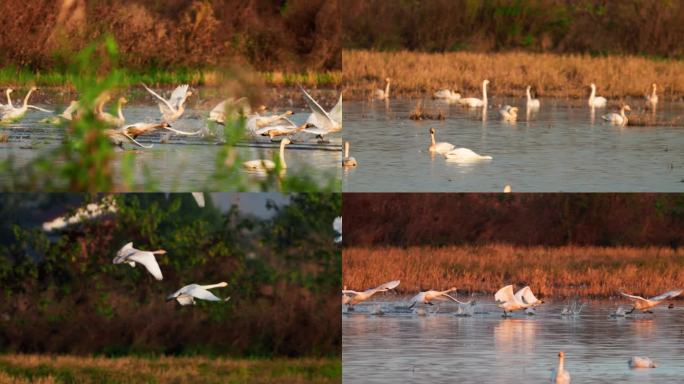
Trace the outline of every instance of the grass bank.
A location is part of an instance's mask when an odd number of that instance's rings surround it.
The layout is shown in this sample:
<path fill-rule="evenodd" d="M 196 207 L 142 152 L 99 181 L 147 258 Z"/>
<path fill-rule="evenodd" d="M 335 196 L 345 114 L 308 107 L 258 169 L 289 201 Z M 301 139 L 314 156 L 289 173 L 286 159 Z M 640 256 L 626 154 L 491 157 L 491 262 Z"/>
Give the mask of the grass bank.
<path fill-rule="evenodd" d="M 643 99 L 653 82 L 658 83 L 661 100 L 681 100 L 684 95 L 684 61 L 672 60 L 657 60 L 633 56 L 616 56 L 594 57 L 587 55 L 540 54 L 519 52 L 497 53 L 475 53 L 465 52 L 443 53 L 425 53 L 404 51 L 394 52 L 382 52 L 362 50 L 345 50 L 342 55 L 345 98 L 364 99 L 369 97 L 375 88 L 384 88 L 384 78 L 391 77 L 391 93 L 395 96 L 415 97 L 430 96 L 436 90 L 444 88 L 456 89 L 466 96 L 481 97 L 481 81 L 486 78 L 490 80 L 489 94 L 493 96 L 525 96 L 525 86 L 531 85 L 540 97 L 584 98 L 590 94 L 589 83 L 596 82 L 599 94 L 616 101 L 627 96 Z"/>
<path fill-rule="evenodd" d="M 150 358 L 128 357 L 114 358 L 40 355 L 0 355 L 0 384 L 46 383 L 178 383 L 182 382 L 209 383 L 337 383 L 341 382 L 341 358 L 316 359 L 305 358 L 297 359 L 240 359 L 193 357 L 168 357 Z"/>
<path fill-rule="evenodd" d="M 400 279 L 399 293 L 408 293 L 429 289 L 444 289 L 454 286 L 458 288 L 460 293 L 493 293 L 506 284 L 529 285 L 543 297 L 581 297 L 604 298 L 615 296 L 619 290 L 645 295 L 656 295 L 675 288 L 684 288 L 684 250 L 661 247 L 644 248 L 626 247 L 607 248 L 586 246 L 540 247 L 523 247 L 504 245 L 492 245 L 477 247 L 460 246 L 442 247 L 408 247 L 346 248 L 343 252 L 343 284 L 350 289 L 366 289 L 393 279 Z"/>

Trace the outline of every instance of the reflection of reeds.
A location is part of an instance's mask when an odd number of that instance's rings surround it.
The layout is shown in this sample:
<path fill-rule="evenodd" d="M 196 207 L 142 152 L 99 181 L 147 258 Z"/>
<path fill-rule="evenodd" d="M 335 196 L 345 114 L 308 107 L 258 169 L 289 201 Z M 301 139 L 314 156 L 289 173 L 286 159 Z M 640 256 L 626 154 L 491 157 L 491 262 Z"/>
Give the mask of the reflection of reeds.
<path fill-rule="evenodd" d="M 684 117 L 678 116 L 672 118 L 666 119 L 659 119 L 655 117 L 649 113 L 643 114 L 630 114 L 628 117 L 628 126 L 652 126 L 667 127 L 684 126 Z"/>
<path fill-rule="evenodd" d="M 344 69 L 345 97 L 364 98 L 374 89 L 379 87 L 388 75 L 392 80 L 392 91 L 395 96 L 423 96 L 441 88 L 452 88 L 460 91 L 462 95 L 480 97 L 481 81 L 486 78 L 491 81 L 489 90 L 491 95 L 524 96 L 526 86 L 530 84 L 540 97 L 567 97 L 578 98 L 589 97 L 589 83 L 596 82 L 600 95 L 616 100 L 628 96 L 637 97 L 641 101 L 653 82 L 658 83 L 662 100 L 679 99 L 684 93 L 684 73 L 681 69 L 681 61 L 663 60 L 656 61 L 641 57 L 624 57 L 620 56 L 598 57 L 578 55 L 536 54 L 516 52 L 488 54 L 464 52 L 437 54 L 402 51 L 398 52 L 378 52 L 346 49 L 343 53 Z"/>
<path fill-rule="evenodd" d="M 305 358 L 301 359 L 234 359 L 195 357 L 170 357 L 148 358 L 130 357 L 114 358 L 40 355 L 2 355 L 0 359 L 0 376 L 0 383 L 42 383 L 47 384 L 64 382 L 66 377 L 68 382 L 89 383 L 114 382 L 144 382 L 167 383 L 192 382 L 201 383 L 249 382 L 270 383 L 304 383 L 308 382 L 327 383 L 339 382 L 341 374 L 341 363 L 338 358 L 320 359 Z"/>
<path fill-rule="evenodd" d="M 418 247 L 400 248 L 396 247 L 348 248 L 343 251 L 343 284 L 352 289 L 364 289 L 392 279 L 401 279 L 401 284 L 396 290 L 404 293 L 455 286 L 462 292 L 481 292 L 492 293 L 507 284 L 529 285 L 543 297 L 607 297 L 616 295 L 619 290 L 645 295 L 655 295 L 674 288 L 684 288 L 684 251 L 661 247 L 642 248 L 624 247 L 609 248 L 572 246 L 556 247 L 519 247 L 507 245 L 490 245 L 486 246 Z"/>
<path fill-rule="evenodd" d="M 423 106 L 422 100 L 417 103 L 411 111 L 409 115 L 409 119 L 414 120 L 446 120 L 446 116 L 440 109 L 436 112 L 427 111 Z"/>

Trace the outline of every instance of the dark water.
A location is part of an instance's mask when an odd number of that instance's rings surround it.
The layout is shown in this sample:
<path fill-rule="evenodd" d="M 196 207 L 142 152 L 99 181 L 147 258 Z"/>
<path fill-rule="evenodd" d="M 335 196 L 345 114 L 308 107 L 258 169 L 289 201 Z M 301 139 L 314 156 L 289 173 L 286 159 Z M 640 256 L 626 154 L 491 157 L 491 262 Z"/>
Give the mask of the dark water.
<path fill-rule="evenodd" d="M 609 316 L 620 305 L 630 308 L 627 302 L 590 302 L 577 317 L 564 317 L 559 314 L 565 303 L 545 304 L 537 308 L 536 315 L 529 316 L 517 311 L 513 318 L 502 318 L 500 310 L 486 300 L 475 308 L 478 313 L 470 317 L 458 317 L 453 314 L 457 307 L 448 303 L 441 303 L 436 314 L 421 317 L 398 307 L 403 303 L 383 302 L 357 307 L 356 312 L 343 314 L 343 382 L 351 383 L 549 383 L 552 368 L 557 367 L 557 353 L 564 350 L 566 356 L 565 367 L 570 373 L 574 383 L 681 383 L 684 379 L 684 308 L 667 309 L 667 305 L 656 307 L 654 315 L 636 315 L 624 318 L 613 318 Z M 650 356 L 659 366 L 654 369 L 629 369 L 627 362 L 630 356 Z M 381 316 L 369 314 L 383 307 L 386 313 Z"/>
<path fill-rule="evenodd" d="M 216 159 L 221 149 L 217 136 L 170 136 L 158 133 L 139 137 L 138 141 L 155 145 L 150 149 L 135 149 L 135 161 L 134 190 L 149 190 L 151 185 L 161 191 L 217 190 L 209 179 L 217 171 Z M 21 122 L 0 127 L 0 131 L 9 135 L 9 142 L 0 144 L 0 161 L 11 157 L 17 167 L 27 164 L 41 154 L 46 154 L 57 147 L 64 138 L 64 128 L 38 122 L 49 115 L 31 110 Z M 322 145 L 313 140 L 286 146 L 287 175 L 306 174 L 322 187 L 327 186 L 334 180 L 340 180 L 341 134 L 329 136 L 330 144 Z M 279 150 L 278 143 L 273 143 L 268 140 L 259 140 L 258 147 L 247 141 L 236 148 L 241 161 L 256 159 L 271 159 L 273 153 Z M 158 108 L 143 106 L 131 106 L 123 109 L 128 123 L 153 122 L 160 117 Z M 204 116 L 209 112 L 188 110 L 182 119 L 171 124 L 174 129 L 191 132 L 207 126 Z M 247 188 L 256 189 L 261 175 L 240 170 L 247 178 Z M 124 152 L 116 152 L 114 168 L 119 176 Z M 291 119 L 297 123 L 305 121 L 308 115 L 307 111 L 301 110 Z M 0 174 L 0 187 L 9 184 L 14 175 Z M 136 148 L 127 145 L 127 153 Z M 162 138 L 168 143 L 161 143 Z"/>
<path fill-rule="evenodd" d="M 543 99 L 540 111 L 526 120 L 523 100 L 497 98 L 487 111 L 486 122 L 482 121 L 481 109 L 469 110 L 458 105 L 426 101 L 426 109 L 445 111 L 448 117 L 442 121 L 414 121 L 407 119 L 417 100 L 393 100 L 388 106 L 383 102 L 346 102 L 345 107 L 345 140 L 352 141 L 351 153 L 358 161 L 358 167 L 343 172 L 344 191 L 356 192 L 373 191 L 437 191 L 500 192 L 509 183 L 514 191 L 543 192 L 567 192 L 652 191 L 661 192 L 684 191 L 684 127 L 621 127 L 604 124 L 600 117 L 612 109 L 597 109 L 593 125 L 589 109 L 584 102 Z M 448 162 L 441 155 L 432 156 L 426 151 L 429 144 L 428 127 L 437 128 L 437 140 L 468 148 L 480 154 L 493 156 L 493 160 L 467 164 Z M 657 118 L 665 121 L 684 116 L 684 103 L 660 103 Z M 497 104 L 508 104 L 522 107 L 517 124 L 500 122 Z M 679 120 L 684 125 L 684 117 Z"/>

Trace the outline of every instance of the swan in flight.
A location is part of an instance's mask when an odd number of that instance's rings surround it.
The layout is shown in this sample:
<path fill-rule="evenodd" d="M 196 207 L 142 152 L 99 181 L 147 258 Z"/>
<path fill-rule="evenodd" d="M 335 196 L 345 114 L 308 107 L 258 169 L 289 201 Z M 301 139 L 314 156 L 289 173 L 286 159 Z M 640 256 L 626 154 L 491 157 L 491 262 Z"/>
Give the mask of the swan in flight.
<path fill-rule="evenodd" d="M 125 127 L 121 128 L 115 129 L 106 129 L 104 132 L 112 144 L 118 147 L 123 148 L 125 142 L 130 142 L 142 148 L 149 149 L 153 147 L 153 145 L 149 145 L 147 146 L 139 142 L 134 138 L 127 133 Z"/>
<path fill-rule="evenodd" d="M 444 154 L 444 157 L 448 160 L 453 162 L 462 163 L 474 162 L 484 160 L 491 160 L 494 158 L 492 156 L 480 155 L 473 151 L 467 148 L 456 148 Z"/>
<path fill-rule="evenodd" d="M 162 121 L 170 123 L 180 118 L 184 112 L 185 109 L 184 104 L 187 98 L 192 95 L 192 92 L 188 90 L 189 86 L 187 84 L 179 86 L 173 91 L 169 99 L 167 100 L 163 98 L 149 88 L 143 83 L 141 83 L 148 92 L 161 101 L 158 103 L 160 111 L 162 114 Z"/>
<path fill-rule="evenodd" d="M 643 312 L 652 313 L 650 309 L 669 299 L 675 298 L 681 294 L 683 290 L 673 290 L 664 293 L 660 295 L 647 299 L 640 296 L 632 295 L 620 292 L 621 295 L 627 298 L 633 302 L 633 307 L 630 311 L 625 313 L 632 313 L 635 309 Z"/>
<path fill-rule="evenodd" d="M 298 126 L 292 122 L 288 119 L 284 119 L 287 120 L 287 124 L 281 125 L 270 125 L 256 130 L 254 133 L 255 136 L 268 136 L 272 141 L 274 137 L 285 136 L 289 136 L 301 131 L 314 126 L 309 123 L 305 123 L 300 126 Z"/>
<path fill-rule="evenodd" d="M 344 145 L 344 156 L 342 160 L 342 164 L 344 168 L 351 167 L 355 167 L 357 166 L 357 162 L 355 158 L 350 156 L 349 157 L 350 142 L 346 141 Z"/>
<path fill-rule="evenodd" d="M 199 207 L 201 208 L 205 207 L 205 200 L 204 193 L 202 192 L 191 192 L 191 194 L 194 199 Z"/>
<path fill-rule="evenodd" d="M 437 91 L 433 94 L 433 98 L 436 99 L 445 101 L 450 103 L 453 102 L 458 102 L 461 98 L 461 94 L 449 89 L 442 89 L 438 91 Z"/>
<path fill-rule="evenodd" d="M 335 239 L 335 243 L 341 243 L 342 241 L 342 218 L 343 217 L 339 216 L 334 219 L 333 224 L 333 229 L 338 235 Z"/>
<path fill-rule="evenodd" d="M 235 118 L 241 115 L 246 116 L 252 115 L 252 110 L 246 97 L 235 99 L 231 97 L 220 102 L 210 111 L 208 120 L 216 122 L 217 124 L 224 125 L 226 120 L 226 112 L 230 118 Z"/>
<path fill-rule="evenodd" d="M 9 109 L 14 108 L 10 95 L 13 91 L 13 89 L 9 88 L 7 88 L 5 92 L 6 94 L 7 100 L 7 104 L 5 105 L 1 103 L 0 104 L 0 112 L 4 111 L 5 109 Z"/>
<path fill-rule="evenodd" d="M 254 160 L 246 161 L 242 164 L 244 168 L 250 171 L 263 172 L 274 170 L 276 167 L 276 163 L 271 160 L 267 159 L 258 159 Z M 285 161 L 284 151 L 286 145 L 291 143 L 290 139 L 285 138 L 280 141 L 279 157 L 280 163 L 282 169 L 286 169 L 287 165 Z"/>
<path fill-rule="evenodd" d="M 113 116 L 113 115 L 109 113 L 104 111 L 104 103 L 97 103 L 96 109 L 95 116 L 100 120 L 110 125 L 118 127 L 123 125 L 125 122 L 125 118 L 122 111 L 123 104 L 127 103 L 127 99 L 124 97 L 120 97 L 117 102 L 117 116 Z"/>
<path fill-rule="evenodd" d="M 416 295 L 410 300 L 410 304 L 408 308 L 413 308 L 417 304 L 424 304 L 433 305 L 432 300 L 443 300 L 445 297 L 459 304 L 469 304 L 472 302 L 462 302 L 448 294 L 457 290 L 455 287 L 449 289 L 444 291 L 437 291 L 433 290 L 425 291 L 421 292 Z"/>
<path fill-rule="evenodd" d="M 201 130 L 194 132 L 186 132 L 173 129 L 167 122 L 155 123 L 144 123 L 141 122 L 133 124 L 127 125 L 120 129 L 124 131 L 129 135 L 134 138 L 136 138 L 141 135 L 147 134 L 155 131 L 161 129 L 167 130 L 180 135 L 191 136 L 200 134 Z"/>
<path fill-rule="evenodd" d="M 607 103 L 607 99 L 603 97 L 599 96 L 596 96 L 596 85 L 593 83 L 590 84 L 591 89 L 591 93 L 588 101 L 588 105 L 592 108 L 601 108 L 605 107 Z"/>
<path fill-rule="evenodd" d="M 374 95 L 375 99 L 382 100 L 389 100 L 390 96 L 390 78 L 388 77 L 384 80 L 386 81 L 386 85 L 384 90 L 380 89 L 376 89 L 374 93 Z"/>
<path fill-rule="evenodd" d="M 646 357 L 636 356 L 634 356 L 628 360 L 628 366 L 633 369 L 636 368 L 657 368 L 657 364 L 654 363 L 650 358 Z"/>
<path fill-rule="evenodd" d="M 225 281 L 220 283 L 209 285 L 190 284 L 183 287 L 167 297 L 166 301 L 176 300 L 181 306 L 191 305 L 195 305 L 195 299 L 198 299 L 212 301 L 226 301 L 230 300 L 230 296 L 224 299 L 219 298 L 209 291 L 209 289 L 224 287 L 228 285 Z"/>
<path fill-rule="evenodd" d="M 502 119 L 502 121 L 514 123 L 517 121 L 517 116 L 518 108 L 516 107 L 511 107 L 510 105 L 505 105 L 501 110 L 500 108 L 499 113 Z"/>
<path fill-rule="evenodd" d="M 324 136 L 331 133 L 342 131 L 342 95 L 334 108 L 328 113 L 300 86 L 304 98 L 312 112 L 312 113 L 307 120 L 308 123 L 314 125 L 314 127 L 304 129 L 302 132 L 315 135 L 319 139 L 323 140 Z"/>
<path fill-rule="evenodd" d="M 656 83 L 652 83 L 652 92 L 651 94 L 646 96 L 647 104 L 649 106 L 655 108 L 657 105 L 658 101 L 658 97 L 656 93 L 657 87 Z"/>
<path fill-rule="evenodd" d="M 435 132 L 436 132 L 434 128 L 429 128 L 429 132 L 431 139 L 431 143 L 428 149 L 429 152 L 434 153 L 445 154 L 455 148 L 455 146 L 447 142 L 442 142 L 436 143 L 435 136 Z"/>
<path fill-rule="evenodd" d="M 500 304 L 496 305 L 504 310 L 504 317 L 509 316 L 509 313 L 517 310 L 521 310 L 538 305 L 543 303 L 543 301 L 537 299 L 534 295 L 529 287 L 525 287 L 514 293 L 512 285 L 507 285 L 495 293 L 495 300 Z"/>
<path fill-rule="evenodd" d="M 385 292 L 395 288 L 400 284 L 400 280 L 395 280 L 383 284 L 375 288 L 370 289 L 360 292 L 352 290 L 343 289 L 342 294 L 350 296 L 349 302 L 347 304 L 350 308 L 357 304 L 367 300 L 371 298 L 375 293 L 380 292 Z"/>
<path fill-rule="evenodd" d="M 270 126 L 274 126 L 286 124 L 295 125 L 287 118 L 293 114 L 292 111 L 287 111 L 283 114 L 279 115 L 267 116 L 262 116 L 257 114 L 251 116 L 247 119 L 246 126 L 247 130 L 252 137 L 261 136 L 258 132 L 262 129 Z"/>
<path fill-rule="evenodd" d="M 625 111 L 631 111 L 631 108 L 627 105 L 623 105 L 620 110 L 619 114 L 614 112 L 602 115 L 602 119 L 612 124 L 623 126 L 626 126 L 628 122 L 628 118 L 625 114 Z"/>
<path fill-rule="evenodd" d="M 570 375 L 568 371 L 564 369 L 564 352 L 558 352 L 558 366 L 552 371 L 551 380 L 551 384 L 571 384 L 571 379 Z"/>
<path fill-rule="evenodd" d="M 113 260 L 114 264 L 128 263 L 132 268 L 138 263 L 142 264 L 155 278 L 157 280 L 162 280 L 163 278 L 160 268 L 156 260 L 155 255 L 161 255 L 166 254 L 166 250 L 144 251 L 133 248 L 133 243 L 129 242 L 118 251 L 116 256 Z"/>
<path fill-rule="evenodd" d="M 466 98 L 461 98 L 459 101 L 460 104 L 473 108 L 478 107 L 486 107 L 488 102 L 487 95 L 487 86 L 490 82 L 489 80 L 485 79 L 482 84 L 482 100 L 474 97 Z"/>
<path fill-rule="evenodd" d="M 526 89 L 527 102 L 526 107 L 527 110 L 536 110 L 540 108 L 540 101 L 541 100 L 532 98 L 531 93 L 531 86 L 528 85 Z"/>
<path fill-rule="evenodd" d="M 77 209 L 71 216 L 64 215 L 56 218 L 50 221 L 44 222 L 42 225 L 43 230 L 47 232 L 62 229 L 70 225 L 74 225 L 87 220 L 91 220 L 107 214 L 115 214 L 117 211 L 116 201 L 110 196 L 102 199 L 100 203 L 90 203 Z"/>
<path fill-rule="evenodd" d="M 32 105 L 28 105 L 28 101 L 32 93 L 39 89 L 35 86 L 30 88 L 23 101 L 23 105 L 21 107 L 17 107 L 9 106 L 9 108 L 6 107 L 2 110 L 0 110 L 0 123 L 10 123 L 15 122 L 23 118 L 29 108 L 37 110 L 48 113 L 53 113 L 53 111 L 46 110 Z"/>

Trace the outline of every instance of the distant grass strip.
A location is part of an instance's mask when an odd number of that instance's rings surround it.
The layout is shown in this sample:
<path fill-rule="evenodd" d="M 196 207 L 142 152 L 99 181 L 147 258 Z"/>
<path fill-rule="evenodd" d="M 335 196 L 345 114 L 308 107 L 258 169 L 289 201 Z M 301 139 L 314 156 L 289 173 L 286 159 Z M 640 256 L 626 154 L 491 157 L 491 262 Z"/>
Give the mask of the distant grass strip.
<path fill-rule="evenodd" d="M 540 54 L 516 52 L 502 53 L 471 53 L 467 52 L 441 53 L 425 53 L 404 51 L 396 52 L 381 52 L 361 50 L 345 50 L 343 56 L 345 98 L 367 99 L 375 88 L 384 88 L 386 76 L 391 78 L 391 95 L 413 97 L 431 96 L 434 91 L 445 88 L 455 89 L 465 97 L 481 97 L 481 84 L 484 79 L 490 79 L 489 96 L 525 96 L 526 85 L 531 85 L 540 97 L 589 98 L 589 83 L 596 82 L 599 94 L 616 102 L 626 96 L 635 97 L 641 102 L 653 82 L 658 83 L 661 100 L 681 100 L 684 94 L 684 60 L 660 60 L 631 56 L 616 56 L 594 57 L 587 55 Z"/>
<path fill-rule="evenodd" d="M 209 86 L 218 85 L 227 80 L 228 73 L 216 70 L 180 69 L 178 70 L 151 70 L 143 72 L 129 71 L 125 72 L 122 81 L 126 84 L 136 84 L 142 82 L 155 86 L 166 85 L 189 84 L 195 86 L 205 85 Z M 65 71 L 34 72 L 24 69 L 6 67 L 0 69 L 0 88 L 7 86 L 24 86 L 28 84 L 45 87 L 72 87 L 74 83 L 73 74 Z M 292 87 L 300 84 L 306 87 L 335 87 L 341 85 L 342 75 L 341 71 L 318 72 L 310 71 L 301 73 L 273 72 L 259 72 L 266 85 L 277 87 Z"/>
<path fill-rule="evenodd" d="M 341 383 L 341 358 L 316 359 L 311 358 L 293 359 L 239 359 L 192 357 L 166 357 L 152 358 L 124 357 L 116 358 L 11 354 L 13 355 L 0 355 L 0 384 L 19 383 L 163 383 L 258 383 Z"/>
<path fill-rule="evenodd" d="M 570 246 L 549 248 L 545 247 L 521 247 L 505 245 L 486 246 L 418 247 L 405 248 L 389 247 L 365 248 L 346 248 L 343 252 L 343 285 L 356 290 L 366 289 L 394 279 L 400 279 L 399 293 L 411 293 L 428 289 L 444 289 L 455 286 L 463 293 L 493 293 L 507 284 L 529 285 L 543 297 L 582 297 L 605 298 L 617 295 L 619 290 L 645 295 L 656 295 L 675 288 L 684 288 L 684 250 L 660 247 L 648 248 L 611 248 Z"/>

